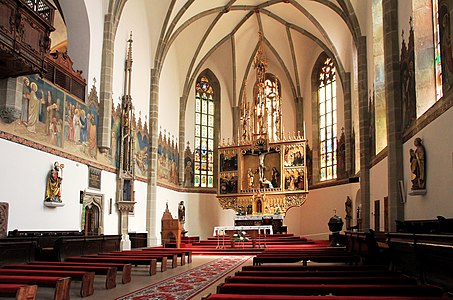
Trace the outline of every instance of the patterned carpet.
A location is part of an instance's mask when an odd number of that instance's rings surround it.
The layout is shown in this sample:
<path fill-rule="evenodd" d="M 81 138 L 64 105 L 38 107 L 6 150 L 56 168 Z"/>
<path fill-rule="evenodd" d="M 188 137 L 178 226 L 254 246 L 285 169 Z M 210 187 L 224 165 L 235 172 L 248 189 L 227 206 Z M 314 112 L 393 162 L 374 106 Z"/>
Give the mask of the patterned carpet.
<path fill-rule="evenodd" d="M 208 287 L 220 278 L 242 264 L 250 258 L 250 256 L 229 256 L 216 259 L 210 262 L 185 272 L 155 283 L 114 300 L 146 300 L 150 299 L 167 300 L 177 300 L 190 299 Z"/>

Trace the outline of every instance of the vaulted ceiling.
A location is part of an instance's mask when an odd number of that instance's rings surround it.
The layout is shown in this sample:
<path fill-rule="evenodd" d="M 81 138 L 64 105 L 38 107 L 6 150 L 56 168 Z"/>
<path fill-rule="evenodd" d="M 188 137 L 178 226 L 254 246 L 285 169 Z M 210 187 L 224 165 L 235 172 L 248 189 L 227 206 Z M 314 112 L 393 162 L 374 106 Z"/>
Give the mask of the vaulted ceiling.
<path fill-rule="evenodd" d="M 187 94 L 196 77 L 205 67 L 207 63 L 218 65 L 225 73 L 232 85 L 230 90 L 234 91 L 234 99 L 239 99 L 242 92 L 242 83 L 253 74 L 252 62 L 258 45 L 260 31 L 263 35 L 263 40 L 269 62 L 269 68 L 274 68 L 288 84 L 294 97 L 302 95 L 303 83 L 310 79 L 311 68 L 319 53 L 323 51 L 335 58 L 340 76 L 343 72 L 352 70 L 352 54 L 355 50 L 356 39 L 361 34 L 354 6 L 350 0 L 272 0 L 268 1 L 258 0 L 175 0 L 171 1 L 146 1 L 152 19 L 161 18 L 161 26 L 160 39 L 155 48 L 155 68 L 161 72 L 168 52 L 173 50 L 177 53 L 182 82 L 186 82 L 181 94 Z M 361 1 L 362 6 L 366 6 L 368 1 Z"/>

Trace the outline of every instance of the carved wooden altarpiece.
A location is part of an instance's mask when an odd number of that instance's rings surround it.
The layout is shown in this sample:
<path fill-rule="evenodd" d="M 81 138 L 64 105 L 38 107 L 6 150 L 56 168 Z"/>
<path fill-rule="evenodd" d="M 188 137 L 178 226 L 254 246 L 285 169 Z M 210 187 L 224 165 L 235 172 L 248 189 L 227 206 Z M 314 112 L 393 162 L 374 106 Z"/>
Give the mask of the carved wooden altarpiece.
<path fill-rule="evenodd" d="M 261 214 L 265 215 L 280 214 L 285 214 L 288 209 L 295 206 L 301 206 L 305 201 L 308 190 L 308 180 L 306 164 L 306 141 L 298 132 L 286 137 L 283 133 L 282 120 L 282 104 L 281 93 L 277 78 L 266 72 L 267 61 L 262 44 L 262 38 L 260 34 L 259 46 L 254 63 L 256 82 L 254 88 L 253 102 L 249 103 L 245 95 L 242 101 L 241 107 L 240 126 L 237 141 L 224 143 L 219 146 L 218 156 L 220 169 L 219 176 L 217 197 L 223 209 L 233 209 L 240 215 L 250 214 L 254 215 Z"/>

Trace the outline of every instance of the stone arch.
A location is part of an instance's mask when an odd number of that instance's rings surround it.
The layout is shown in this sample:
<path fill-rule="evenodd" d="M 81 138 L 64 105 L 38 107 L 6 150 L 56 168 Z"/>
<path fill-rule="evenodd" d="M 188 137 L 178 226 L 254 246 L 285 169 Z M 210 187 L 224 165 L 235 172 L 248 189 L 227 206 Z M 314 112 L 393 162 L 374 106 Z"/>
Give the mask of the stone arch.
<path fill-rule="evenodd" d="M 95 193 L 85 192 L 83 194 L 83 200 L 82 219 L 83 221 L 82 226 L 82 230 L 84 230 L 86 235 L 90 233 L 85 230 L 88 228 L 92 228 L 91 232 L 94 232 L 96 235 L 100 235 L 104 233 L 104 195 Z M 88 221 L 87 217 L 92 217 L 92 224 L 88 224 L 89 220 Z"/>

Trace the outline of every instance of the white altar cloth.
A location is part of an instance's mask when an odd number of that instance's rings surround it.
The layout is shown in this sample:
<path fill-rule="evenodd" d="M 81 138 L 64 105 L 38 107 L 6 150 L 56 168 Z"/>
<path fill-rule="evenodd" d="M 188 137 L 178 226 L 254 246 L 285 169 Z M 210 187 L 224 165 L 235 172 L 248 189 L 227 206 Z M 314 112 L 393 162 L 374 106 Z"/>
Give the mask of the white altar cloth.
<path fill-rule="evenodd" d="M 259 235 L 260 231 L 266 232 L 266 230 L 269 230 L 270 234 L 273 234 L 273 230 L 272 225 L 260 225 L 258 226 L 215 226 L 214 229 L 213 235 L 216 236 L 221 233 L 223 233 L 226 231 L 238 231 L 257 230 Z"/>

